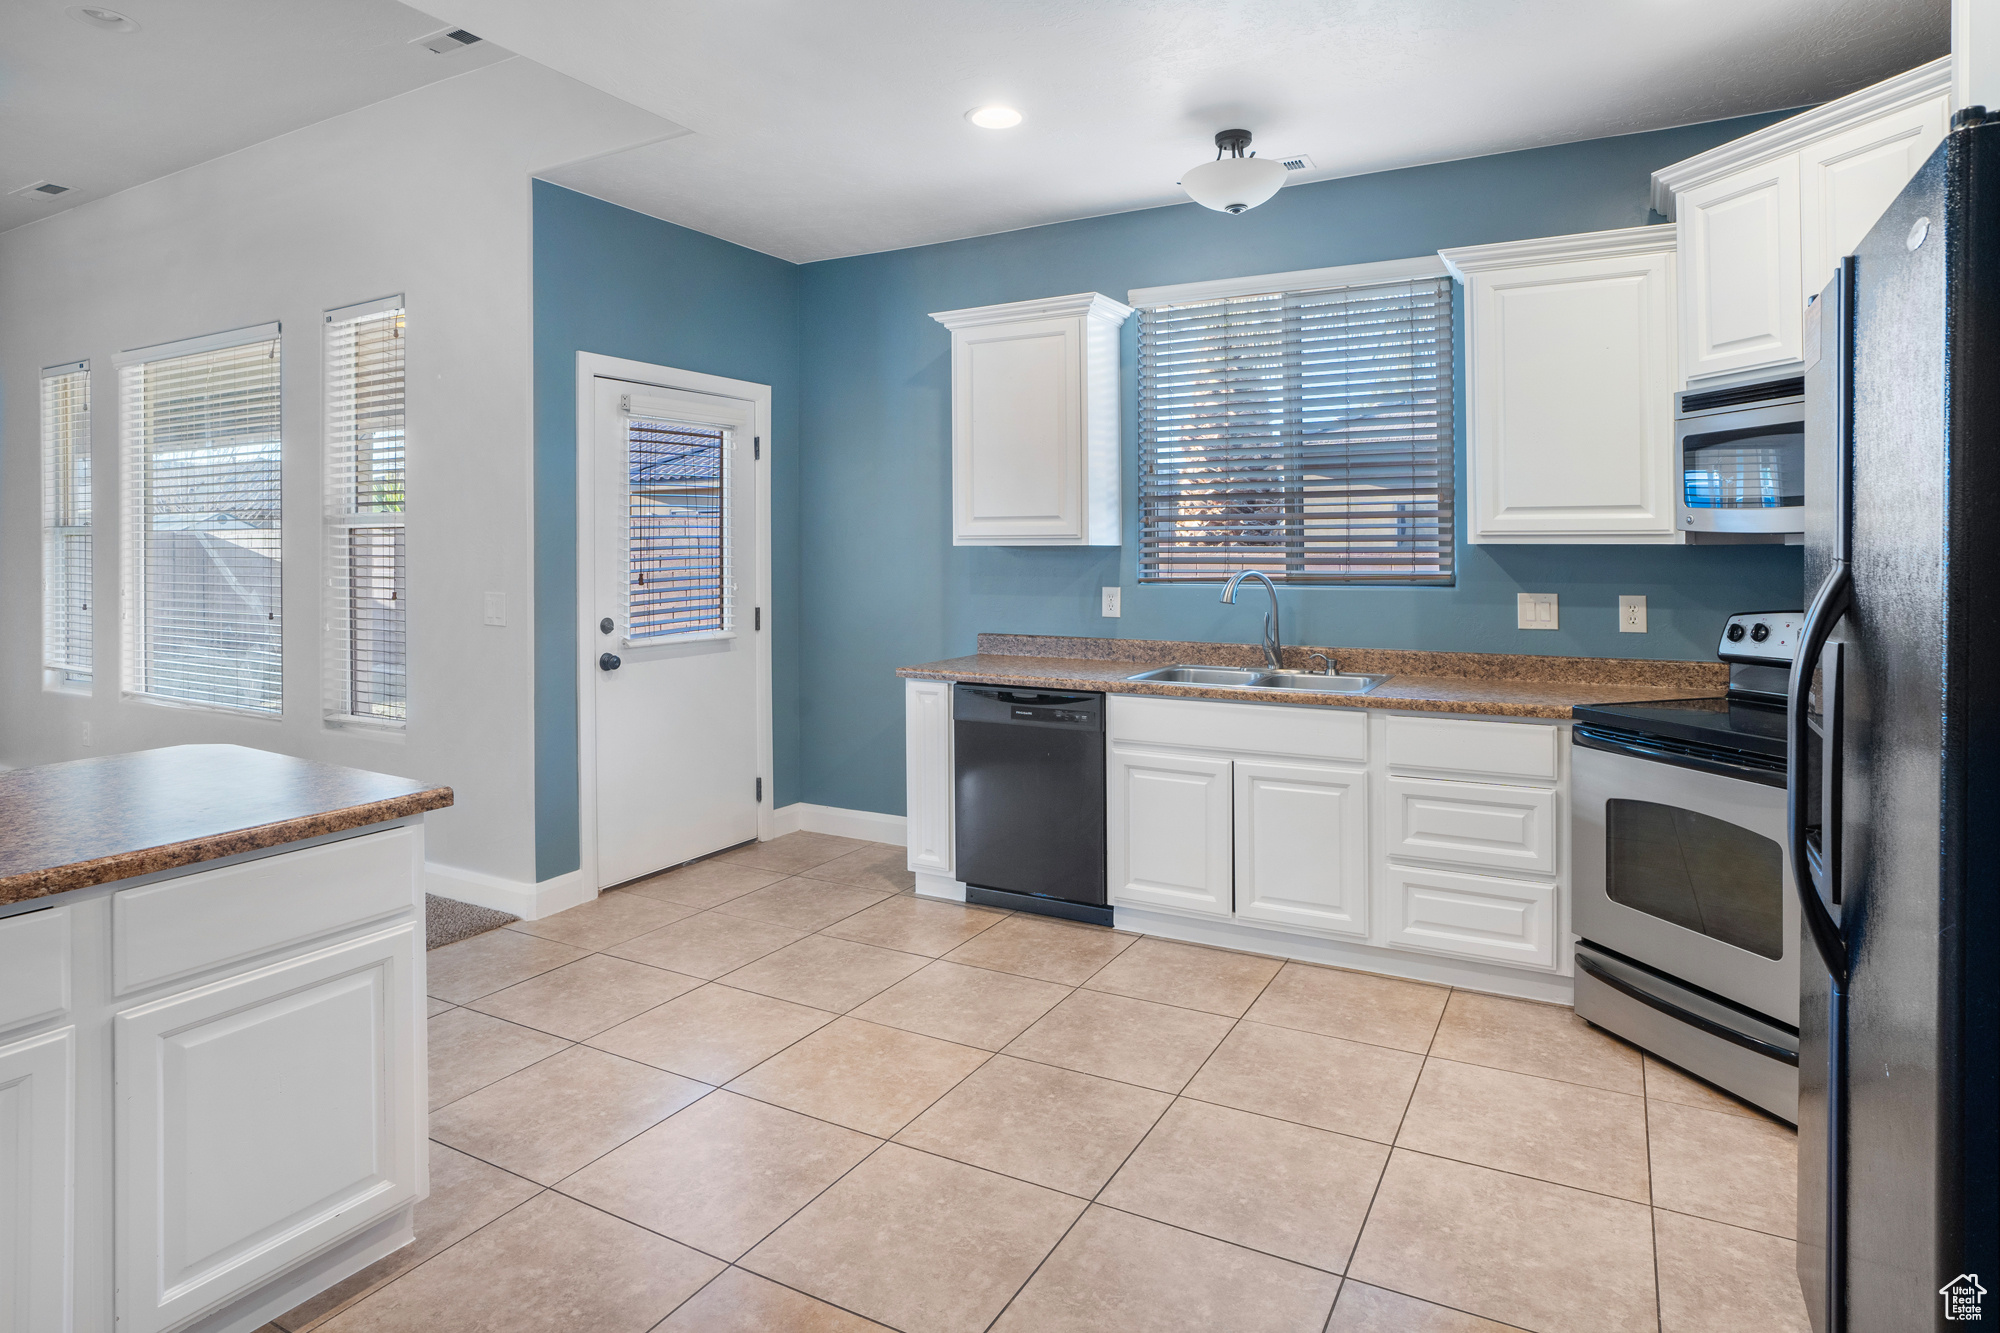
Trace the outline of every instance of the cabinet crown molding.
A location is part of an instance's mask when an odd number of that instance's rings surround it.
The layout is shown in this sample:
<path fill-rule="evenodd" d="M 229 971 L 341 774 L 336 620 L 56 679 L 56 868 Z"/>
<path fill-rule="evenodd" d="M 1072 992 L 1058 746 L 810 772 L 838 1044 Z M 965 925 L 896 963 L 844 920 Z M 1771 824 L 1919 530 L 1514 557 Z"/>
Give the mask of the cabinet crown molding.
<path fill-rule="evenodd" d="M 1674 253 L 1677 243 L 1677 225 L 1665 224 L 1523 240 L 1440 250 L 1439 255 L 1453 276 L 1463 283 L 1466 274 L 1540 265 L 1545 263 Z"/>
<path fill-rule="evenodd" d="M 1669 218 L 1675 217 L 1675 195 L 1752 165 L 1796 151 L 1809 143 L 1896 110 L 1952 91 L 1952 58 L 1947 55 L 1652 173 L 1651 182 L 1651 208 Z"/>
<path fill-rule="evenodd" d="M 1076 294 L 931 313 L 931 317 L 951 330 L 1032 319 L 1082 315 L 1110 322 L 1114 327 L 1121 324 L 1135 312 L 1133 308 L 1100 293 L 1086 292 Z"/>

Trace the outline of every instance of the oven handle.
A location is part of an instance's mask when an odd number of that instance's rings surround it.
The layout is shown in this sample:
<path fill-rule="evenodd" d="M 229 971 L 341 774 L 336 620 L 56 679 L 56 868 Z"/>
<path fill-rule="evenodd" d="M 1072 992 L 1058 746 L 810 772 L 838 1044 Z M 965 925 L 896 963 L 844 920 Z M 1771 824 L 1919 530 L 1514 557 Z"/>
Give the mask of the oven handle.
<path fill-rule="evenodd" d="M 1762 1055 L 1796 1067 L 1799 1063 L 1798 1053 L 1754 1037 L 1675 1004 L 1669 1000 L 1635 985 L 1604 967 L 1579 948 L 1575 955 L 1576 965 L 1595 979 L 1630 998 L 1697 1029 Z"/>
<path fill-rule="evenodd" d="M 1771 786 L 1783 786 L 1780 774 L 1775 771 L 1734 764 L 1719 759 L 1649 746 L 1622 739 L 1613 739 L 1579 722 L 1572 730 L 1572 744 L 1578 747 L 1614 754 Z"/>
<path fill-rule="evenodd" d="M 1793 665 L 1788 694 L 1787 842 L 1794 873 L 1794 884 L 1809 931 L 1831 978 L 1841 986 L 1848 980 L 1848 947 L 1821 891 L 1820 880 L 1808 852 L 1805 804 L 1807 799 L 1809 723 L 1806 701 L 1810 683 L 1832 630 L 1851 607 L 1852 581 L 1846 560 L 1837 558 L 1813 600 L 1801 631 L 1799 649 Z M 1821 765 L 1839 765 L 1841 755 L 1823 750 Z M 1838 836 L 1838 830 L 1822 830 L 1822 838 Z M 1828 680 L 1829 689 L 1837 687 L 1837 681 Z"/>

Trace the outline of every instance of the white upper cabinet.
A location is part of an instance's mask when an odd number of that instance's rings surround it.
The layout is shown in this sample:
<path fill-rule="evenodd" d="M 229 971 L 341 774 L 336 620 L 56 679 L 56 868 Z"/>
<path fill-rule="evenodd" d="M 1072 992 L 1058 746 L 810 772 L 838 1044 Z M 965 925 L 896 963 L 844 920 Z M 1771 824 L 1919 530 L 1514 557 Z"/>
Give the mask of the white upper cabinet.
<path fill-rule="evenodd" d="M 1674 280 L 1675 228 L 1657 226 L 1447 250 L 1440 254 L 1466 290 L 1468 538 L 1473 543 L 1676 543 L 1672 397 L 1677 384 Z"/>
<path fill-rule="evenodd" d="M 1120 466 L 1120 328 L 1133 309 L 1099 293 L 1083 294 L 936 313 L 932 316 L 952 331 L 952 475 L 954 544 L 962 545 L 1118 545 L 1121 541 Z"/>
<path fill-rule="evenodd" d="M 1681 384 L 1726 376 L 1748 379 L 1800 373 L 1805 306 L 1918 169 L 1949 127 L 1950 57 L 1942 58 L 1653 174 L 1653 207 L 1680 223 Z"/>
<path fill-rule="evenodd" d="M 1678 202 L 1679 227 L 1686 240 L 1682 256 L 1683 361 L 1688 379 L 1801 360 L 1803 320 L 1799 164 L 1795 155 L 1751 166 L 1680 194 Z"/>

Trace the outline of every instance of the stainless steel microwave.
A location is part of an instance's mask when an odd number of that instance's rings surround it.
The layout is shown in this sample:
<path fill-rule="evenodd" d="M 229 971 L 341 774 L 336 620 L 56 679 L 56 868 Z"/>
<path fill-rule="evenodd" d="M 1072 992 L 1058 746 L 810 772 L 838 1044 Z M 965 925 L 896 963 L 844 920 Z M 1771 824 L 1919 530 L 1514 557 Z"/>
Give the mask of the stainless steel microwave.
<path fill-rule="evenodd" d="M 1679 472 L 1678 523 L 1688 542 L 1796 542 L 1802 539 L 1806 509 L 1804 379 L 1793 377 L 1721 388 L 1684 390 L 1676 396 L 1676 456 Z"/>

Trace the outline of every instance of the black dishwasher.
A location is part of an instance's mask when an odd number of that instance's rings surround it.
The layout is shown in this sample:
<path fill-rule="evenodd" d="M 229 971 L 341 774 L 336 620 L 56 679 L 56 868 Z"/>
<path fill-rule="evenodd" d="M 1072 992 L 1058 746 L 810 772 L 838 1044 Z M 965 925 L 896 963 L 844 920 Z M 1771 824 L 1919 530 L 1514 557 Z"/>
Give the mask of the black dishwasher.
<path fill-rule="evenodd" d="M 967 886 L 967 900 L 1109 926 L 1113 918 L 1106 896 L 1105 765 L 1102 694 L 960 684 L 954 690 L 956 874 Z"/>

